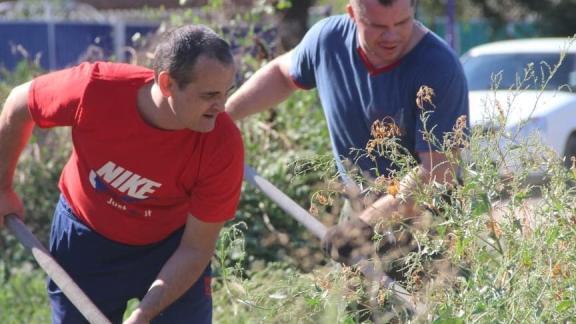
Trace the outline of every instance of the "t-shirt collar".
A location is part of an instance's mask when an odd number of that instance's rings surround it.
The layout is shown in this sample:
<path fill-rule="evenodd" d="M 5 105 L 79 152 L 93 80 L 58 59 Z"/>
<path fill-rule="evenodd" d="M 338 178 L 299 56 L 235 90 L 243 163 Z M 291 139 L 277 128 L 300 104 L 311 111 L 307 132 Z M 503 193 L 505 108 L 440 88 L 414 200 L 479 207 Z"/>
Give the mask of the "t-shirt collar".
<path fill-rule="evenodd" d="M 366 54 L 361 47 L 361 46 L 358 45 L 356 49 L 360 57 L 367 69 L 370 75 L 373 76 L 377 75 L 381 73 L 389 71 L 400 65 L 402 59 L 400 59 L 388 65 L 378 68 L 375 67 L 369 60 Z"/>

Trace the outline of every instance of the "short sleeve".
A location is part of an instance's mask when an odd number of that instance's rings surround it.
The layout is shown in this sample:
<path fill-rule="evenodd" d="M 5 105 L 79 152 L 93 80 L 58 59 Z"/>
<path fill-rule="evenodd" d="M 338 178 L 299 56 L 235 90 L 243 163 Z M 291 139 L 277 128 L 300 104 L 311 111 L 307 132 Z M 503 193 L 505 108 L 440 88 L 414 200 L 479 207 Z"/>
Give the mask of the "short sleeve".
<path fill-rule="evenodd" d="M 302 40 L 294 49 L 291 54 L 291 61 L 290 74 L 295 84 L 302 89 L 311 89 L 316 87 L 315 69 L 319 58 L 321 42 L 321 35 L 328 18 L 323 19 L 310 28 Z"/>
<path fill-rule="evenodd" d="M 206 222 L 217 222 L 226 221 L 234 218 L 240 197 L 244 168 L 244 150 L 240 132 L 228 116 L 224 115 L 217 122 L 223 122 L 224 126 L 212 132 L 217 132 L 206 144 L 210 148 L 208 157 L 202 160 L 202 164 L 198 170 L 198 179 L 190 192 L 189 212 L 195 217 Z"/>
<path fill-rule="evenodd" d="M 468 122 L 469 108 L 469 103 L 467 83 L 461 66 L 457 63 L 451 63 L 453 67 L 439 71 L 434 72 L 434 77 L 423 79 L 417 89 L 423 89 L 424 86 L 432 90 L 435 94 L 431 97 L 433 105 L 424 104 L 424 109 L 430 110 L 429 118 L 424 121 L 418 116 L 415 136 L 416 140 L 416 152 L 428 152 L 430 149 L 439 150 L 445 134 L 453 131 L 458 118 L 465 115 Z M 434 137 L 434 141 L 430 141 L 424 138 L 424 132 L 431 132 Z M 416 106 L 417 110 L 421 108 Z"/>
<path fill-rule="evenodd" d="M 84 63 L 75 67 L 49 73 L 38 77 L 34 79 L 28 97 L 28 108 L 35 122 L 39 127 L 46 128 L 58 126 L 70 126 L 74 124 L 75 118 L 86 87 L 90 79 L 93 67 L 90 63 Z"/>

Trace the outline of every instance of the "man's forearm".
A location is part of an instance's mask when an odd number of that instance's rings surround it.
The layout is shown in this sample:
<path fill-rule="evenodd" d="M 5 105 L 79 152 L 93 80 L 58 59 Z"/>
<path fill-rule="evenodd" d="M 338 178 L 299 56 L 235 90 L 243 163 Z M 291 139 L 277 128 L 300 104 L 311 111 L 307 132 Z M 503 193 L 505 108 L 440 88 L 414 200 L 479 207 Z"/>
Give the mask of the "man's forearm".
<path fill-rule="evenodd" d="M 204 251 L 201 252 L 183 248 L 178 248 L 166 263 L 142 300 L 135 312 L 144 317 L 148 321 L 156 316 L 186 292 L 199 278 L 206 268 L 213 253 L 213 250 L 208 252 Z"/>
<path fill-rule="evenodd" d="M 23 149 L 30 138 L 33 127 L 33 122 L 27 107 L 27 99 L 28 85 L 23 85 L 13 90 L 7 99 L 0 115 L 0 190 L 8 189 L 12 188 L 13 175 L 17 164 L 18 159 Z"/>
<path fill-rule="evenodd" d="M 125 322 L 130 324 L 141 323 L 147 323 L 165 309 L 188 290 L 199 278 L 207 266 L 210 259 L 214 252 L 219 233 L 225 222 L 210 223 L 201 221 L 192 215 L 188 215 L 186 226 L 179 246 L 173 254 L 163 266 L 160 272 L 139 305 Z"/>
<path fill-rule="evenodd" d="M 288 57 L 285 55 L 277 58 L 272 62 L 259 70 L 238 89 L 229 99 L 226 104 L 226 111 L 234 120 L 238 120 L 248 116 L 271 108 L 283 101 L 293 93 L 296 89 L 291 80 L 289 79 L 286 64 Z"/>
<path fill-rule="evenodd" d="M 405 176 L 400 182 L 398 193 L 394 196 L 389 194 L 377 200 L 365 209 L 359 216 L 364 221 L 373 226 L 384 221 L 399 221 L 412 219 L 418 216 L 421 211 L 414 201 L 413 196 L 420 185 L 435 182 L 450 186 L 454 185 L 455 174 L 456 166 L 449 162 L 443 154 L 437 153 L 422 153 L 420 156 L 422 163 Z"/>
<path fill-rule="evenodd" d="M 383 221 L 392 220 L 393 218 L 408 219 L 415 217 L 417 213 L 417 208 L 411 196 L 420 181 L 427 178 L 426 172 L 421 168 L 417 167 L 400 181 L 398 193 L 394 195 L 388 194 L 383 197 L 378 199 L 367 207 L 359 216 L 365 222 L 373 226 L 377 225 Z"/>

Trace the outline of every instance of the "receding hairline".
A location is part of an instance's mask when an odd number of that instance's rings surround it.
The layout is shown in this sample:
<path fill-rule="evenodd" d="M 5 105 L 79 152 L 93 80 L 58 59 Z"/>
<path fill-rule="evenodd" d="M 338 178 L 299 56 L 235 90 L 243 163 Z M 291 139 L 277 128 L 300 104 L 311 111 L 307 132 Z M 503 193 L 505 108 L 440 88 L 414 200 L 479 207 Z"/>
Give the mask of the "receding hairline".
<path fill-rule="evenodd" d="M 394 4 L 396 2 L 401 0 L 375 0 L 379 3 L 384 6 L 390 6 Z M 360 2 L 363 0 L 349 0 L 350 5 L 351 4 L 355 4 L 359 6 L 362 6 Z M 418 0 L 410 0 L 410 3 L 413 8 L 416 5 L 417 1 Z"/>
<path fill-rule="evenodd" d="M 196 80 L 198 75 L 197 70 L 201 63 L 206 63 L 200 61 L 203 59 L 211 60 L 224 67 L 226 67 L 236 69 L 236 63 L 234 60 L 230 61 L 224 61 L 220 59 L 216 56 L 209 53 L 202 53 L 200 54 L 199 54 L 194 63 L 189 71 L 190 73 L 191 71 L 191 77 L 190 81 L 193 82 Z"/>

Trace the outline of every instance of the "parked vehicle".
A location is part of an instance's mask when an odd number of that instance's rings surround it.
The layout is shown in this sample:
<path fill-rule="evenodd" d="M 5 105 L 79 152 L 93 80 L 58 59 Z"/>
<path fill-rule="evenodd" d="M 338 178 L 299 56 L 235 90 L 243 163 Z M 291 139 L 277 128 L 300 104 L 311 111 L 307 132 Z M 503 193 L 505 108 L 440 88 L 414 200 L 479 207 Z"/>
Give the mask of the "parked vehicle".
<path fill-rule="evenodd" d="M 571 157 L 576 155 L 576 40 L 568 38 L 536 38 L 494 42 L 474 47 L 464 54 L 461 58 L 469 86 L 470 112 L 470 124 L 473 129 L 479 129 L 484 132 L 498 134 L 499 151 L 508 153 L 499 157 L 503 172 L 514 172 L 523 167 L 522 163 L 517 160 L 511 148 L 520 147 L 519 143 L 525 143 L 537 139 L 550 148 L 560 157 L 564 159 L 566 166 L 572 166 Z M 543 152 L 542 146 L 523 145 L 536 154 Z"/>

